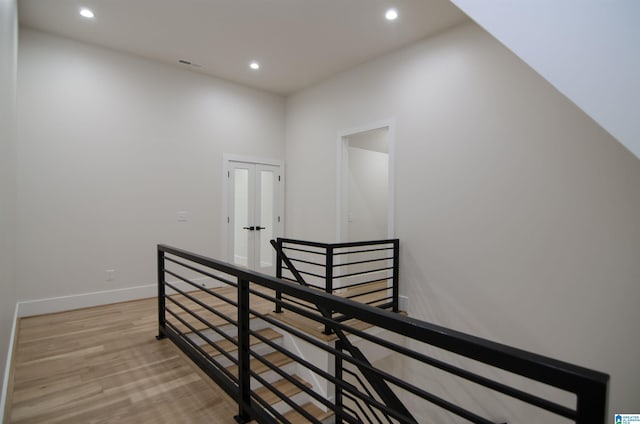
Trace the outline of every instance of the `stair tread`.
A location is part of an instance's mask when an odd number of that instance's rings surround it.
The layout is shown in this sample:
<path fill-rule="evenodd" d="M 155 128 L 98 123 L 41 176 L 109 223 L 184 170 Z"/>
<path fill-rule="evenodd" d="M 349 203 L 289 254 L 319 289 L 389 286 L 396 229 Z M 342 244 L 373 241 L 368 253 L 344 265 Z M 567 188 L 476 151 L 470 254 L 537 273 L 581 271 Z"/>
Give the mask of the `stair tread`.
<path fill-rule="evenodd" d="M 300 406 L 313 417 L 319 421 L 323 421 L 333 415 L 333 412 L 329 410 L 327 411 L 323 411 L 313 403 L 309 402 Z M 292 410 L 284 415 L 284 418 L 291 422 L 292 424 L 305 423 L 309 421 L 301 414 L 298 411 Z"/>
<path fill-rule="evenodd" d="M 337 339 L 336 334 L 324 334 L 324 324 L 309 318 L 300 315 L 290 311 L 285 311 L 281 313 L 272 313 L 271 316 L 299 330 L 301 330 L 318 338 L 320 338 L 326 341 L 331 341 Z M 363 331 L 375 326 L 371 324 L 355 319 L 351 319 L 343 323 L 359 330 Z"/>
<path fill-rule="evenodd" d="M 345 287 L 342 291 L 340 288 L 336 289 L 336 295 L 343 297 L 346 297 L 355 295 L 359 295 L 373 290 L 386 289 L 384 288 L 391 289 L 388 285 L 388 280 L 378 280 L 357 286 L 351 287 Z"/>
<path fill-rule="evenodd" d="M 254 332 L 269 340 L 274 340 L 282 337 L 282 334 L 270 328 L 260 329 Z M 230 341 L 225 339 L 216 343 L 222 350 L 228 353 L 236 351 L 238 349 L 237 345 Z M 213 356 L 220 355 L 220 352 L 215 348 L 207 343 L 201 346 L 207 353 Z M 250 346 L 254 346 L 262 342 L 260 339 L 254 336 L 250 336 Z M 237 341 L 237 337 L 233 337 L 233 340 Z"/>
<path fill-rule="evenodd" d="M 276 351 L 262 356 L 269 362 L 272 363 L 275 367 L 280 368 L 294 361 L 291 358 L 284 354 Z M 257 374 L 261 374 L 272 369 L 258 359 L 253 357 L 250 362 L 250 369 Z M 237 375 L 237 365 L 233 365 L 228 367 L 226 369 L 234 375 Z"/>
<path fill-rule="evenodd" d="M 187 297 L 181 294 L 173 292 L 173 290 L 167 289 L 168 296 L 194 312 L 207 321 L 213 326 L 222 326 L 230 324 L 228 321 L 218 316 Z M 237 319 L 237 307 L 202 290 L 187 291 L 187 294 L 228 317 L 233 320 Z M 165 306 L 198 331 L 208 328 L 209 327 L 196 318 L 168 299 Z M 273 309 L 273 303 L 266 301 L 252 293 L 250 296 L 252 308 L 260 313 L 267 314 Z M 215 292 L 228 298 L 230 301 L 235 302 L 237 298 L 237 289 L 234 287 L 225 287 L 223 288 L 215 288 Z M 184 333 L 191 333 L 190 329 L 179 321 L 168 312 L 165 317 L 179 330 Z M 261 292 L 272 296 L 274 291 L 251 284 L 250 289 Z"/>
<path fill-rule="evenodd" d="M 270 384 L 288 398 L 289 398 L 303 391 L 293 383 L 285 379 L 280 379 L 273 383 Z M 282 400 L 281 398 L 267 387 L 262 387 L 254 391 L 256 396 L 258 396 L 270 405 L 273 405 Z M 310 384 L 295 374 L 290 376 L 308 388 L 312 388 Z"/>
<path fill-rule="evenodd" d="M 325 341 L 332 341 L 338 338 L 335 334 L 324 334 L 324 324 L 310 318 L 301 315 L 294 312 L 286 310 L 280 313 L 270 313 L 269 315 L 285 324 Z M 374 327 L 375 325 L 353 318 L 341 323 L 344 325 L 349 326 L 357 330 L 364 331 Z M 400 311 L 396 313 L 407 317 L 406 311 Z"/>

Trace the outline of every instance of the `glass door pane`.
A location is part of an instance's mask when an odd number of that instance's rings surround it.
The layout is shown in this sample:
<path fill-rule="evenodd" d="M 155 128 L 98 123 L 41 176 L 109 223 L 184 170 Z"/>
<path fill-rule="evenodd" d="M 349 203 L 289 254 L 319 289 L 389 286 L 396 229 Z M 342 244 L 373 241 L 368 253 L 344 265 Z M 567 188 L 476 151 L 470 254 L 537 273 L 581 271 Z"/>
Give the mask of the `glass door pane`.
<path fill-rule="evenodd" d="M 268 170 L 261 170 L 258 172 L 259 180 L 258 184 L 259 190 L 259 226 L 262 227 L 259 233 L 258 247 L 259 253 L 259 267 L 261 272 L 266 272 L 274 266 L 275 252 L 269 241 L 274 237 L 274 226 L 275 222 L 274 215 L 274 198 L 275 194 L 274 181 L 276 177 L 275 172 Z"/>
<path fill-rule="evenodd" d="M 252 219 L 250 212 L 250 174 L 249 169 L 244 168 L 235 168 L 233 171 L 233 223 L 234 227 L 233 232 L 234 236 L 233 245 L 233 256 L 232 260 L 234 264 L 246 267 L 250 267 L 250 261 L 251 231 L 249 230 Z"/>

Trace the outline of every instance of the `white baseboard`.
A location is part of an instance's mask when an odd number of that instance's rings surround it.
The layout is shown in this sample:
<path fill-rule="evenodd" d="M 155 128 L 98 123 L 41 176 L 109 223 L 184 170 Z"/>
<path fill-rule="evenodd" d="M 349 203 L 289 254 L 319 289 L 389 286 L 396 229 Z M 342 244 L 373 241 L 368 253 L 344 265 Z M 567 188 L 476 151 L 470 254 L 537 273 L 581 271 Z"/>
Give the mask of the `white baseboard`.
<path fill-rule="evenodd" d="M 24 317 L 72 310 L 132 300 L 147 298 L 157 295 L 157 287 L 154 283 L 149 285 L 101 291 L 63 296 L 42 299 L 22 301 L 18 302 L 18 310 L 19 317 Z"/>
<path fill-rule="evenodd" d="M 6 411 L 6 403 L 9 384 L 10 374 L 17 332 L 18 314 L 18 304 L 16 304 L 14 308 L 14 313 L 11 331 L 4 372 L 4 376 L 2 384 L 2 389 L 0 397 L 0 424 L 3 424 Z"/>
<path fill-rule="evenodd" d="M 72 310 L 115 303 L 148 298 L 157 296 L 157 284 L 147 285 L 70 295 L 42 299 L 22 301 L 17 303 L 18 317 L 25 317 Z M 218 284 L 218 282 L 209 278 L 192 279 L 192 281 L 209 288 L 213 287 L 222 286 L 222 283 Z M 181 290 L 191 290 L 194 288 L 181 281 L 169 282 Z M 198 282 L 202 279 L 202 283 Z"/>
<path fill-rule="evenodd" d="M 234 255 L 234 265 L 247 267 L 248 265 L 248 257 L 246 256 Z"/>
<path fill-rule="evenodd" d="M 409 308 L 409 300 L 408 296 L 403 295 L 399 295 L 399 310 L 403 311 L 408 312 Z"/>

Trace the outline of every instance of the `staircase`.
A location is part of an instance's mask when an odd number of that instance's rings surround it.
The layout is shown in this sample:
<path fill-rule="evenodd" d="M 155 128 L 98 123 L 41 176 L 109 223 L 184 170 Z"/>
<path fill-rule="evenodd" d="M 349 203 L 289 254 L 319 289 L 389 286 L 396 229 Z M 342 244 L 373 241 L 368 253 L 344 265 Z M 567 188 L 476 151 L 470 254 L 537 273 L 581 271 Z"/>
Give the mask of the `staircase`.
<path fill-rule="evenodd" d="M 292 423 L 307 423 L 309 420 L 276 395 L 275 390 L 281 393 L 315 419 L 323 423 L 333 423 L 333 412 L 313 401 L 300 385 L 325 395 L 328 387 L 316 387 L 300 375 L 305 373 L 292 358 L 263 341 L 266 340 L 286 350 L 284 332 L 276 330 L 270 324 L 259 318 L 255 317 L 250 320 L 250 328 L 254 334 L 249 337 L 249 344 L 253 357 L 250 361 L 250 369 L 257 377 L 251 376 L 251 390 L 272 408 Z M 179 293 L 169 297 L 182 303 L 210 323 L 215 325 L 219 332 L 214 331 L 186 311 L 180 311 L 175 314 L 189 325 L 181 323 L 180 329 L 193 342 L 202 349 L 204 357 L 224 368 L 229 375 L 239 379 L 238 364 L 238 347 L 237 326 L 212 313 L 195 301 L 208 301 L 209 305 L 235 321 L 237 315 L 226 301 L 211 302 L 200 290 L 187 292 L 194 300 L 188 299 Z M 316 338 L 330 345 L 334 344 L 337 338 L 336 334 L 324 334 L 324 326 L 312 320 L 290 312 L 272 313 L 273 305 L 267 302 L 260 303 L 257 307 L 260 311 Z M 370 284 L 343 290 L 340 295 L 346 298 L 357 296 L 366 296 L 368 292 L 382 287 L 384 283 L 377 281 Z M 356 329 L 377 332 L 371 325 L 357 320 L 352 320 L 347 324 Z M 228 288 L 215 288 L 211 291 L 223 297 L 231 299 L 235 297 L 235 290 Z M 302 343 L 295 336 L 286 333 L 290 346 Z M 287 379 L 282 377 L 281 372 L 286 374 L 296 381 L 298 385 Z M 281 373 L 277 372 L 265 363 L 273 364 Z M 325 371 L 329 371 L 329 364 L 325 363 Z M 374 355 L 375 360 L 383 358 Z M 318 355 L 317 351 L 310 356 Z"/>
<path fill-rule="evenodd" d="M 601 424 L 605 421 L 608 378 L 605 374 L 406 317 L 400 314 L 347 299 L 353 295 L 366 296 L 379 289 L 363 287 L 365 282 L 346 288 L 327 293 L 322 289 L 307 287 L 299 274 L 296 278 L 301 284 L 290 283 L 172 247 L 160 245 L 158 249 L 158 338 L 168 337 L 238 404 L 237 422 L 284 423 L 371 423 L 392 422 L 416 424 L 416 417 L 445 417 L 438 422 L 468 422 L 483 424 L 530 421 L 527 417 L 532 408 L 551 417 L 564 418 L 579 424 Z M 486 401 L 479 405 L 460 404 L 447 388 L 453 380 L 465 390 L 480 394 Z M 223 288 L 210 289 L 202 286 L 202 278 L 194 279 L 193 274 L 223 283 Z M 566 403 L 566 397 L 558 398 L 556 389 L 572 394 L 576 402 Z M 437 384 L 430 384 L 426 372 L 438 372 Z M 551 387 L 554 391 L 538 391 L 530 382 Z M 499 397 L 512 399 L 508 404 L 495 403 Z M 468 366 L 470 359 L 483 367 Z M 507 373 L 522 379 L 503 378 Z M 383 284 L 381 294 L 390 291 Z M 287 268 L 296 271 L 289 262 Z"/>
<path fill-rule="evenodd" d="M 323 422 L 334 414 L 324 411 L 314 404 L 306 393 L 296 385 L 279 374 L 257 358 L 252 358 L 250 364 L 250 370 L 259 375 L 259 379 L 252 376 L 251 383 L 251 390 L 292 423 L 301 423 L 308 422 L 302 415 L 292 409 L 287 403 L 283 401 L 268 388 L 264 386 L 264 382 L 272 385 L 273 389 L 278 390 L 316 419 Z M 263 357 L 268 362 L 276 367 L 282 372 L 287 374 L 305 387 L 312 388 L 311 384 L 297 374 L 297 364 L 289 357 L 268 345 L 255 336 L 250 336 L 250 344 L 252 352 Z M 261 336 L 275 343 L 279 346 L 283 346 L 284 336 L 270 327 L 261 319 L 253 318 L 250 325 L 251 329 Z M 238 366 L 203 340 L 200 339 L 201 345 L 214 360 L 227 365 L 225 369 L 238 378 Z M 237 345 L 219 336 L 216 341 L 219 347 L 232 356 L 237 362 Z M 234 337 L 236 344 L 238 337 Z"/>
<path fill-rule="evenodd" d="M 284 335 L 260 318 L 255 317 L 250 320 L 250 327 L 253 333 L 248 340 L 253 357 L 250 362 L 250 370 L 258 376 L 251 376 L 251 390 L 267 404 L 291 423 L 306 423 L 310 421 L 299 412 L 295 410 L 275 392 L 279 392 L 292 402 L 300 406 L 310 416 L 322 423 L 331 423 L 334 413 L 313 402 L 309 395 L 302 390 L 300 386 L 313 390 L 313 385 L 299 375 L 298 364 L 290 357 L 263 341 L 266 340 L 284 349 Z M 202 349 L 204 357 L 224 368 L 229 375 L 239 379 L 238 364 L 238 346 L 237 327 L 212 313 L 193 300 L 186 300 L 182 294 L 169 296 L 186 304 L 228 337 L 225 337 L 218 332 L 214 331 L 186 311 L 180 311 L 176 315 L 190 325 L 181 324 L 180 328 L 190 340 Z M 221 301 L 210 305 L 234 320 L 236 315 L 226 302 Z M 228 288 L 216 288 L 211 290 L 224 297 L 233 298 L 235 293 Z M 265 302 L 257 307 L 262 312 L 274 316 L 280 314 L 272 314 L 273 304 Z M 189 296 L 202 301 L 205 297 L 198 291 L 189 291 Z M 298 383 L 297 384 L 283 377 L 282 372 Z M 280 372 L 274 371 L 266 362 L 277 368 Z M 197 335 L 195 329 L 202 335 Z M 293 337 L 287 333 L 287 337 Z"/>

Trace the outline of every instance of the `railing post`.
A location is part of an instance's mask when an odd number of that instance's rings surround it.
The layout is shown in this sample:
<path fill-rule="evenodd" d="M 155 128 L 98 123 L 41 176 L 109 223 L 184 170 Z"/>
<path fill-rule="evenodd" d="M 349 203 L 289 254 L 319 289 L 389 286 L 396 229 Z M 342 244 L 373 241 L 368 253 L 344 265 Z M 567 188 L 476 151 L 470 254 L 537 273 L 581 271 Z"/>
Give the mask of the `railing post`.
<path fill-rule="evenodd" d="M 606 422 L 607 404 L 607 384 L 593 384 L 585 385 L 581 391 L 577 392 L 576 419 L 575 424 L 599 424 Z"/>
<path fill-rule="evenodd" d="M 392 308 L 393 312 L 399 312 L 399 249 L 399 239 L 395 239 L 393 242 L 393 274 L 392 297 Z"/>
<path fill-rule="evenodd" d="M 327 245 L 325 252 L 326 258 L 325 281 L 325 291 L 329 294 L 333 294 L 333 267 L 334 247 L 331 245 Z M 329 325 L 325 325 L 324 334 L 331 334 L 332 331 Z M 331 317 L 333 315 L 333 311 L 329 311 Z"/>
<path fill-rule="evenodd" d="M 335 403 L 334 401 L 335 408 L 334 412 L 335 416 L 335 424 L 343 424 L 343 404 L 342 387 L 338 384 L 334 383 L 335 389 Z M 343 352 L 343 346 L 342 341 L 338 339 L 335 344 L 335 347 L 338 352 L 335 356 L 335 377 L 337 381 L 343 381 L 343 363 L 342 356 L 339 354 Z"/>
<path fill-rule="evenodd" d="M 239 414 L 234 418 L 239 424 L 247 423 L 252 420 L 251 407 L 250 366 L 250 344 L 249 340 L 250 336 L 250 321 L 249 288 L 249 281 L 239 277 L 238 280 L 238 344 L 238 378 L 239 384 L 238 396 Z"/>
<path fill-rule="evenodd" d="M 282 279 L 282 259 L 281 252 L 283 248 L 283 244 L 282 239 L 278 238 L 277 243 L 278 248 L 276 250 L 276 278 Z M 276 291 L 276 303 L 274 313 L 282 313 L 282 302 L 281 304 L 282 296 L 282 291 Z"/>
<path fill-rule="evenodd" d="M 157 268 L 158 302 L 158 334 L 155 339 L 161 340 L 160 339 L 166 338 L 165 298 L 165 278 L 164 265 L 165 267 L 164 252 L 158 246 L 157 251 Z"/>

